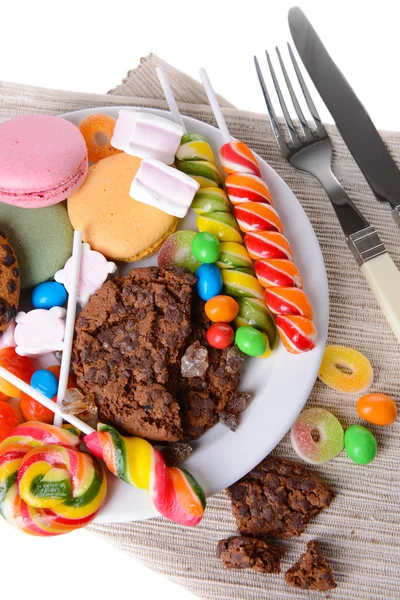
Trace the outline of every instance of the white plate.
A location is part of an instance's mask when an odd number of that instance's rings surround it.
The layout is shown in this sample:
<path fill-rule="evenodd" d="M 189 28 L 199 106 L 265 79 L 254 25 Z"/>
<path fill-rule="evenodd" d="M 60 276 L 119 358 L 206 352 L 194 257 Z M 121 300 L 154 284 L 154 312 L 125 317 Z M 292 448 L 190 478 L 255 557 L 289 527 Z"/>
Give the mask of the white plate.
<path fill-rule="evenodd" d="M 270 189 L 283 224 L 285 233 L 292 247 L 295 262 L 301 271 L 304 281 L 304 287 L 313 307 L 318 337 L 316 348 L 312 351 L 301 355 L 291 355 L 281 345 L 270 359 L 246 359 L 240 388 L 253 393 L 254 397 L 250 405 L 242 415 L 239 429 L 234 433 L 219 423 L 193 444 L 193 453 L 184 465 L 200 482 L 209 497 L 231 485 L 255 466 L 276 446 L 290 428 L 306 402 L 316 379 L 326 341 L 329 315 L 329 301 L 327 279 L 322 254 L 313 229 L 304 211 L 291 190 L 279 176 L 261 157 L 257 156 L 262 174 Z M 136 489 L 110 475 L 110 488 L 105 506 L 96 522 L 122 522 L 145 519 L 157 515 L 149 500 L 146 492 Z M 217 156 L 223 141 L 219 130 L 195 119 L 183 117 L 188 131 L 200 134 L 207 138 Z M 102 112 L 117 118 L 119 109 L 128 107 L 100 107 L 69 113 L 62 116 L 77 125 L 88 114 Z M 133 268 L 157 264 L 156 256 L 138 263 L 122 265 L 121 273 L 126 274 Z M 181 223 L 180 229 L 195 229 L 195 213 L 191 212 Z M 131 110 L 142 110 L 170 118 L 169 113 L 159 110 L 135 108 Z"/>

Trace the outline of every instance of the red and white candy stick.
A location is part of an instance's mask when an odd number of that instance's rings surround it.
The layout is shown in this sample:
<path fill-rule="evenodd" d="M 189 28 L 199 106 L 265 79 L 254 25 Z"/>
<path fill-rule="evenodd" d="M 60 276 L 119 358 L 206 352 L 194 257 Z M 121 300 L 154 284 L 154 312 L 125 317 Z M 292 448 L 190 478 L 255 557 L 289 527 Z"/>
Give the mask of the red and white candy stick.
<path fill-rule="evenodd" d="M 261 179 L 261 173 L 256 157 L 247 145 L 240 141 L 233 139 L 229 132 L 225 119 L 205 69 L 200 69 L 200 77 L 206 92 L 217 123 L 225 142 L 220 150 L 221 165 L 227 176 L 225 180 L 225 188 L 231 202 L 235 207 L 235 214 L 241 230 L 244 234 L 244 243 L 251 257 L 255 260 L 254 268 L 260 284 L 265 288 L 264 294 L 267 305 L 276 318 L 276 324 L 282 341 L 287 350 L 292 353 L 300 353 L 311 350 L 315 347 L 316 331 L 312 318 L 312 311 L 310 303 L 302 288 L 302 280 L 300 274 L 292 261 L 291 250 L 288 242 L 282 234 L 283 228 L 278 214 L 271 206 L 273 202 L 266 183 Z"/>
<path fill-rule="evenodd" d="M 57 405 L 60 405 L 64 398 L 67 388 L 70 366 L 75 323 L 76 311 L 80 272 L 82 249 L 82 232 L 76 229 L 73 239 L 72 262 L 72 268 L 71 285 L 68 296 L 68 302 L 65 329 L 64 341 L 57 396 Z M 60 427 L 62 423 L 62 418 L 55 412 L 54 425 Z"/>

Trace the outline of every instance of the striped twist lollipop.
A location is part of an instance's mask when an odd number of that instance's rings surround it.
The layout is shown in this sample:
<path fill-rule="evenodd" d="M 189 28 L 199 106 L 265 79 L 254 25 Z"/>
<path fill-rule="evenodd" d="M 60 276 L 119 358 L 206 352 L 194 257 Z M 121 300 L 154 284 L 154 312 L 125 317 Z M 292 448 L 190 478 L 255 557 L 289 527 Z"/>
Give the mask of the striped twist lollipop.
<path fill-rule="evenodd" d="M 113 427 L 103 424 L 98 424 L 98 431 L 85 436 L 84 440 L 91 453 L 99 458 L 103 459 L 111 472 L 131 485 L 148 491 L 152 502 L 157 510 L 166 517 L 182 525 L 191 526 L 197 525 L 202 518 L 206 504 L 204 491 L 192 475 L 182 468 L 167 467 L 161 453 L 148 442 L 138 437 L 129 437 L 121 436 Z"/>
<path fill-rule="evenodd" d="M 85 526 L 93 520 L 100 510 L 106 497 L 107 485 L 105 474 L 99 462 L 88 454 L 79 451 L 80 437 L 77 430 L 61 428 L 37 422 L 28 422 L 16 427 L 0 445 L 0 512 L 8 523 L 29 534 L 40 536 L 53 536 L 63 534 Z"/>

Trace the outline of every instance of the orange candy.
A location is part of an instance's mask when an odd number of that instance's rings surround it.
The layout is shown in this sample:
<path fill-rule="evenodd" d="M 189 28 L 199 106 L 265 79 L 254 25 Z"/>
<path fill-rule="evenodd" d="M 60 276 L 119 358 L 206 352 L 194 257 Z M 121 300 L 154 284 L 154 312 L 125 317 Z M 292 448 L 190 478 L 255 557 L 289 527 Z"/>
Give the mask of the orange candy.
<path fill-rule="evenodd" d="M 0 442 L 2 442 L 9 434 L 20 422 L 21 420 L 18 413 L 15 408 L 6 402 L 0 401 Z"/>
<path fill-rule="evenodd" d="M 0 365 L 24 381 L 29 384 L 34 371 L 33 365 L 28 357 L 20 356 L 16 353 L 14 348 L 5 348 L 0 351 Z M 9 397 L 19 398 L 21 391 L 13 385 L 9 383 L 4 379 L 0 377 L 0 392 Z"/>
<path fill-rule="evenodd" d="M 383 426 L 393 423 L 397 417 L 397 406 L 393 399 L 382 393 L 371 393 L 363 396 L 357 401 L 356 408 L 360 417 L 373 424 Z"/>
<path fill-rule="evenodd" d="M 209 319 L 214 322 L 229 323 L 235 319 L 238 313 L 239 309 L 238 303 L 234 299 L 229 296 L 223 295 L 217 295 L 206 302 L 205 309 L 206 314 Z"/>
<path fill-rule="evenodd" d="M 110 143 L 114 130 L 116 121 L 111 116 L 104 114 L 93 114 L 84 118 L 79 125 L 79 129 L 85 140 L 88 152 L 88 158 L 90 162 L 95 163 L 105 158 L 121 152 L 121 151 L 112 147 Z"/>

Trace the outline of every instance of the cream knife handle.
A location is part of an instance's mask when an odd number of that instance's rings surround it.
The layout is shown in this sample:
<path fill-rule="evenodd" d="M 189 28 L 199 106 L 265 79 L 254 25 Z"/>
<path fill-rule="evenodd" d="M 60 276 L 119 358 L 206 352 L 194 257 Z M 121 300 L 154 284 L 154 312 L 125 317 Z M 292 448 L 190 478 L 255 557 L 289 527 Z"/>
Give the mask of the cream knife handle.
<path fill-rule="evenodd" d="M 398 341 L 400 342 L 400 273 L 395 264 L 388 253 L 386 252 L 366 261 L 360 267 L 384 314 L 390 326 Z"/>

